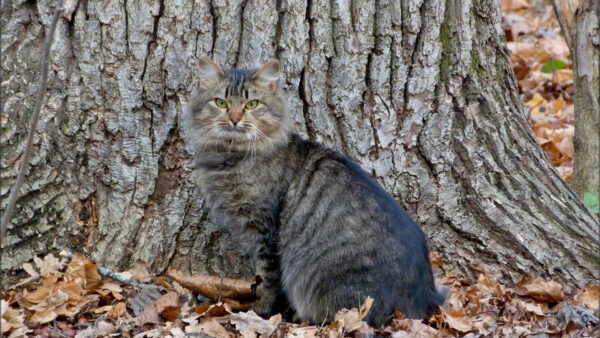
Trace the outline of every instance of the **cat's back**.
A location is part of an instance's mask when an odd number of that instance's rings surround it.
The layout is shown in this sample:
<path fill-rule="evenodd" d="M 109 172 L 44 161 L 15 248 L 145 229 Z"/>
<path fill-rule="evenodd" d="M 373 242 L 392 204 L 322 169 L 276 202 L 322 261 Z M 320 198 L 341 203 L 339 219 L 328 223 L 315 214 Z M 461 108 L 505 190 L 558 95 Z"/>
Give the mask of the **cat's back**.
<path fill-rule="evenodd" d="M 393 313 L 395 306 L 409 317 L 422 317 L 440 302 L 428 261 L 428 252 L 423 232 L 394 199 L 367 173 L 351 160 L 337 152 L 307 141 L 296 139 L 290 148 L 304 164 L 296 170 L 296 176 L 290 183 L 281 217 L 280 246 L 283 286 L 288 296 L 302 318 L 310 318 L 316 323 L 334 315 L 326 310 L 355 307 L 358 299 L 364 299 L 367 295 L 376 299 L 368 320 L 379 323 L 383 319 L 383 315 Z"/>

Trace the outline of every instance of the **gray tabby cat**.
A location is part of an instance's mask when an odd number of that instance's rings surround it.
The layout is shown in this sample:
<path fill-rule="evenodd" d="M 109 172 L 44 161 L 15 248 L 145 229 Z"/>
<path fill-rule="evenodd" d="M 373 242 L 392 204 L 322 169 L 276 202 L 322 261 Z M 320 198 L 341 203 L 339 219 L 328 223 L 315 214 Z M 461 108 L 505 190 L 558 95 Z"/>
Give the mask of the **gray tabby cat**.
<path fill-rule="evenodd" d="M 372 325 L 382 325 L 397 308 L 409 318 L 424 318 L 445 300 L 445 292 L 436 289 L 429 261 L 425 236 L 418 226 L 387 192 L 356 164 L 341 154 L 318 144 L 303 140 L 292 132 L 291 120 L 279 84 L 279 62 L 271 61 L 258 70 L 236 69 L 224 70 L 207 58 L 201 57 L 199 64 L 199 89 L 188 104 L 182 119 L 186 139 L 197 151 L 195 158 L 197 183 L 208 203 L 212 220 L 231 233 L 254 264 L 255 273 L 263 275 L 265 281 L 258 291 L 260 299 L 253 309 L 264 316 L 284 310 L 289 303 L 303 321 L 318 323 L 332 320 L 338 309 L 356 307 L 369 295 L 375 300 L 366 320 Z"/>

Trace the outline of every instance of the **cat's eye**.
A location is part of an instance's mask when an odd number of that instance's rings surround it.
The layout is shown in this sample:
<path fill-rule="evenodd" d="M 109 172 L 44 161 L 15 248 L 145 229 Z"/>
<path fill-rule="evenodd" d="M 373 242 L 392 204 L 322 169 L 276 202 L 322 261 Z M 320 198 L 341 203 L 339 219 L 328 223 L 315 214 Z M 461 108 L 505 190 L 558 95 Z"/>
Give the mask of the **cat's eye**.
<path fill-rule="evenodd" d="M 220 108 L 227 108 L 228 106 L 227 102 L 224 100 L 220 98 L 216 98 L 215 101 L 216 106 Z"/>
<path fill-rule="evenodd" d="M 258 105 L 258 101 L 256 100 L 251 100 L 246 103 L 245 108 L 250 110 L 256 108 Z"/>

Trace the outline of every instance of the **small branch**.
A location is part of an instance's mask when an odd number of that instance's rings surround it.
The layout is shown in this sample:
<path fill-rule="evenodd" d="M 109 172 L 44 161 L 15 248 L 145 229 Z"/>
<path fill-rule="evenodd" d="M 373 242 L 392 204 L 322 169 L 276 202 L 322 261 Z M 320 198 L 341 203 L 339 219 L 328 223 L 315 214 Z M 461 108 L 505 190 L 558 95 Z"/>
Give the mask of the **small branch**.
<path fill-rule="evenodd" d="M 560 27 L 567 45 L 572 56 L 574 51 L 572 46 L 574 33 L 572 28 L 569 24 L 569 20 L 567 17 L 567 13 L 564 12 L 559 0 L 551 0 L 553 8 L 559 22 Z"/>
<path fill-rule="evenodd" d="M 163 287 L 157 286 L 150 284 L 145 284 L 136 282 L 125 277 L 121 274 L 113 271 L 107 268 L 97 265 L 97 269 L 98 273 L 102 275 L 116 280 L 122 283 L 138 288 L 142 289 L 151 288 L 155 288 L 161 291 L 167 291 Z M 60 255 L 64 255 L 70 259 L 73 259 L 74 255 L 72 251 L 68 250 L 64 250 Z"/>
<path fill-rule="evenodd" d="M 19 191 L 23 183 L 26 170 L 27 170 L 29 157 L 32 149 L 33 136 L 36 130 L 39 115 L 47 89 L 48 61 L 51 47 L 55 30 L 59 16 L 63 9 L 63 4 L 60 0 L 55 9 L 47 36 L 44 45 L 43 56 L 41 60 L 41 76 L 40 85 L 36 101 L 30 122 L 26 146 L 21 163 L 17 178 L 12 188 L 5 211 L 0 224 L 0 238 L 5 238 L 6 229 L 15 206 Z"/>

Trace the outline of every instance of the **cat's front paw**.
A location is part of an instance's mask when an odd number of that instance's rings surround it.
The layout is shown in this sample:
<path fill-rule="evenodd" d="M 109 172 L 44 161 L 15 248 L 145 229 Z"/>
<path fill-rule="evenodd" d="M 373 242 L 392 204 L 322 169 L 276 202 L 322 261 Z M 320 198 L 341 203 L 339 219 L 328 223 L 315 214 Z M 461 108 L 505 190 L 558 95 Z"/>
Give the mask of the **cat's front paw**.
<path fill-rule="evenodd" d="M 276 302 L 277 298 L 277 294 L 263 287 L 263 285 L 258 285 L 256 292 L 257 298 L 259 298 L 258 302 L 253 305 L 253 311 L 259 315 L 265 318 L 269 318 L 273 313 L 273 307 Z"/>

